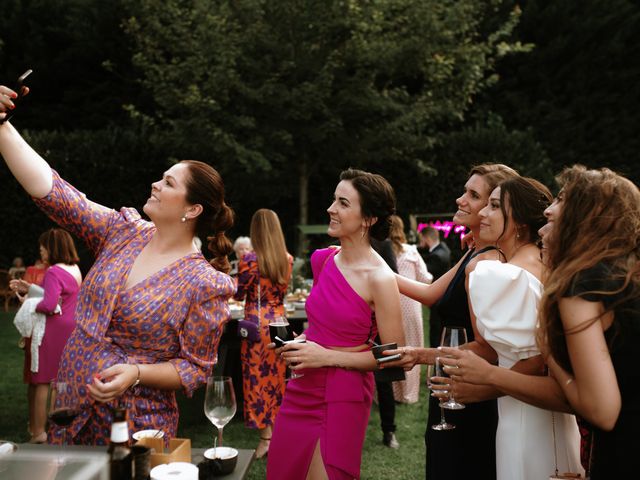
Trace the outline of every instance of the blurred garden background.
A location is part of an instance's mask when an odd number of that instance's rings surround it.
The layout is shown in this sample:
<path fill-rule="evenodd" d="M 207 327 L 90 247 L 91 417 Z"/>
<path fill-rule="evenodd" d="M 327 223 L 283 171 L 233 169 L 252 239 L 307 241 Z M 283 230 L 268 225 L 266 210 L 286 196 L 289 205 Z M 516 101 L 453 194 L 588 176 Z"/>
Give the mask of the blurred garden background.
<path fill-rule="evenodd" d="M 248 222 L 256 208 L 274 208 L 282 220 L 290 252 L 306 256 L 296 225 L 326 223 L 326 209 L 341 170 L 351 165 L 380 173 L 389 179 L 398 194 L 398 213 L 406 219 L 412 212 L 452 212 L 470 165 L 487 161 L 504 162 L 549 184 L 563 166 L 577 163 L 615 168 L 637 182 L 640 177 L 640 137 L 636 133 L 640 112 L 640 2 L 629 0 L 280 0 L 4 0 L 0 24 L 0 82 L 11 85 L 27 67 L 35 70 L 28 82 L 33 90 L 12 122 L 64 176 L 93 199 L 116 208 L 126 204 L 140 209 L 150 192 L 150 185 L 175 159 L 194 158 L 209 162 L 221 172 L 238 219 L 230 237 L 248 233 Z M 0 168 L 0 267 L 19 255 L 31 263 L 37 255 L 36 240 L 49 221 L 36 210 L 2 164 Z"/>

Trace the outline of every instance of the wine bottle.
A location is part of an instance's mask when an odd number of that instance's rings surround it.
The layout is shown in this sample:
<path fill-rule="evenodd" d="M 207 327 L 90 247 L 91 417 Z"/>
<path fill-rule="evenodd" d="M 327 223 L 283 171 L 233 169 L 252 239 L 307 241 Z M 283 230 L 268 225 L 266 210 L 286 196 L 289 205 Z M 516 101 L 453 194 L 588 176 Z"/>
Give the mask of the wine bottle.
<path fill-rule="evenodd" d="M 110 445 L 108 450 L 110 458 L 110 476 L 111 480 L 132 480 L 132 453 L 129 447 L 129 434 L 126 417 L 126 409 L 117 407 L 114 411 L 114 417 L 111 430 Z"/>

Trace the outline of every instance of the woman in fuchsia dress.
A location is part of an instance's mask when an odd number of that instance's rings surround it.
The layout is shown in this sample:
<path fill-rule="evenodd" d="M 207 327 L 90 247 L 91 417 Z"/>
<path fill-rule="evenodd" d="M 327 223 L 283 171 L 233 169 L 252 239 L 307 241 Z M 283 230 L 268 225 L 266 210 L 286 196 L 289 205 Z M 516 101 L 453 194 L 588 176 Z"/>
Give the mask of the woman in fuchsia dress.
<path fill-rule="evenodd" d="M 372 400 L 374 383 L 372 372 L 378 366 L 370 350 L 370 343 L 379 331 L 383 342 L 404 343 L 398 290 L 393 272 L 370 245 L 370 237 L 384 239 L 388 235 L 391 216 L 395 209 L 395 196 L 391 187 L 382 176 L 356 170 L 348 170 L 342 173 L 333 204 L 327 209 L 330 216 L 329 235 L 340 240 L 341 248 L 315 251 L 311 259 L 315 283 L 306 304 L 309 327 L 305 333 L 307 343 L 286 345 L 281 351 L 283 357 L 301 377 L 290 380 L 276 421 L 268 458 L 267 479 L 282 480 L 328 478 L 332 480 L 359 478 L 362 448 Z"/>
<path fill-rule="evenodd" d="M 164 430 L 166 441 L 177 433 L 178 412 L 174 391 L 181 388 L 188 396 L 205 382 L 212 369 L 224 323 L 229 317 L 227 300 L 235 291 L 233 281 L 219 270 L 229 269 L 226 256 L 231 250 L 231 243 L 223 234 L 233 223 L 232 211 L 224 204 L 224 188 L 219 173 L 202 162 L 184 161 L 174 165 L 164 173 L 162 180 L 151 184 L 151 195 L 143 209 L 152 222 L 143 220 L 135 209 L 113 210 L 94 203 L 59 177 L 39 155 L 31 149 L 8 122 L 0 125 L 0 151 L 12 173 L 45 213 L 87 244 L 96 259 L 81 288 L 75 315 L 77 325 L 62 354 L 58 380 L 77 386 L 77 393 L 71 389 L 59 395 L 58 402 L 66 404 L 69 394 L 81 397 L 81 413 L 68 428 L 68 436 L 77 444 L 106 444 L 109 438 L 113 405 L 127 406 L 130 430 L 153 428 Z M 212 266 L 196 247 L 193 237 L 208 238 L 215 258 Z M 0 85 L 0 113 L 9 108 L 14 92 Z M 55 443 L 61 441 L 61 431 L 53 430 L 49 440 Z"/>

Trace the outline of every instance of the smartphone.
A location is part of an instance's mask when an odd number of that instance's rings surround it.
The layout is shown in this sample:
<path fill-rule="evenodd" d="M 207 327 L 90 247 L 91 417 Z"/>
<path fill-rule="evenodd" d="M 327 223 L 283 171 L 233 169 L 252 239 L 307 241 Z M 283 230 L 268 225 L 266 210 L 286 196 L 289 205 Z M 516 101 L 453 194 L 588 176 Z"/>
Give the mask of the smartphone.
<path fill-rule="evenodd" d="M 5 122 L 11 118 L 14 114 L 23 96 L 22 92 L 24 83 L 27 78 L 33 71 L 32 69 L 28 69 L 28 70 L 18 77 L 15 87 L 12 89 L 18 94 L 18 98 L 12 99 L 12 101 L 17 107 L 5 113 L 7 114 L 5 118 L 0 120 L 0 124 Z"/>
<path fill-rule="evenodd" d="M 393 355 L 385 356 L 377 358 L 377 363 L 380 364 L 400 359 L 403 356 L 400 354 L 395 354 Z"/>

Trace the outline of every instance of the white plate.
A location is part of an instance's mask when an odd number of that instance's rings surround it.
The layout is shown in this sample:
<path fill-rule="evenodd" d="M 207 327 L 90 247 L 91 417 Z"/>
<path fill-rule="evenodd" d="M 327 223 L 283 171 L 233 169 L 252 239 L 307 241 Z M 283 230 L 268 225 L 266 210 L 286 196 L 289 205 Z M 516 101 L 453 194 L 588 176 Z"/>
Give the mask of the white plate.
<path fill-rule="evenodd" d="M 226 447 L 222 446 L 224 447 L 212 448 L 207 449 L 204 453 L 205 458 L 212 460 L 217 458 L 224 459 L 229 459 L 234 457 L 238 455 L 238 450 L 230 447 Z"/>
<path fill-rule="evenodd" d="M 163 438 L 164 436 L 164 432 L 162 431 L 157 430 L 153 429 L 147 429 L 149 430 L 144 430 L 133 433 L 132 437 L 137 441 L 142 439 L 143 438 Z"/>

